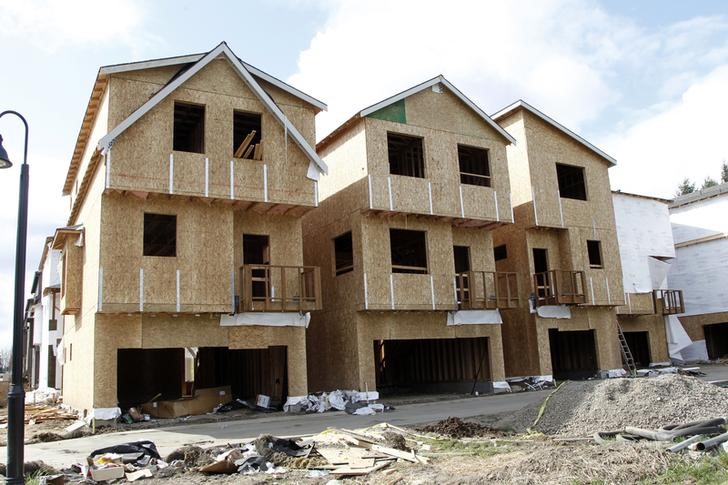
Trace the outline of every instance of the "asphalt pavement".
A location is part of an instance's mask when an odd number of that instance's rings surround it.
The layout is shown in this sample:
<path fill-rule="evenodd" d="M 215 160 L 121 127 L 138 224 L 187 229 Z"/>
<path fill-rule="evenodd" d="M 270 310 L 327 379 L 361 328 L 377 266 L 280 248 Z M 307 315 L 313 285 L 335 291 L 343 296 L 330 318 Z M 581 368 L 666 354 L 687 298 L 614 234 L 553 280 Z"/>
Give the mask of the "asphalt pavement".
<path fill-rule="evenodd" d="M 526 392 L 422 403 L 399 405 L 394 411 L 372 416 L 349 415 L 341 411 L 316 414 L 266 414 L 241 420 L 187 425 L 103 434 L 67 440 L 25 445 L 25 461 L 41 460 L 54 467 L 65 467 L 73 463 L 83 463 L 92 450 L 133 441 L 149 440 L 155 443 L 161 455 L 165 456 L 175 449 L 186 444 L 209 446 L 252 439 L 261 434 L 284 436 L 314 434 L 331 427 L 352 429 L 366 427 L 383 422 L 399 426 L 420 424 L 439 420 L 450 416 L 464 418 L 483 415 L 490 415 L 516 411 L 527 405 L 542 401 L 550 391 Z M 0 457 L 6 456 L 6 447 L 1 447 Z"/>

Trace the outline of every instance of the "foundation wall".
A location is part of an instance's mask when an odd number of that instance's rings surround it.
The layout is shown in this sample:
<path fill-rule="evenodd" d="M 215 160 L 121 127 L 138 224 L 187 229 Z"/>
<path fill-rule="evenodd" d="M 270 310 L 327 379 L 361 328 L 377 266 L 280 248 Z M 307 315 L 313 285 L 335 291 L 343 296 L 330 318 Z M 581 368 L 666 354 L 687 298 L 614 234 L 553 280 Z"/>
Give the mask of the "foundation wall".
<path fill-rule="evenodd" d="M 113 145 L 108 184 L 112 188 L 128 190 L 169 193 L 228 199 L 270 202 L 314 206 L 316 198 L 314 181 L 306 177 L 310 161 L 269 111 L 238 75 L 225 59 L 212 62 L 171 94 L 120 135 Z M 171 74 L 166 68 L 113 75 L 110 80 L 110 125 L 115 126 L 169 80 Z M 173 152 L 173 113 L 175 100 L 205 106 L 205 130 L 204 153 Z M 261 113 L 261 124 L 263 155 L 261 160 L 233 158 L 233 114 L 235 110 Z M 314 109 L 271 86 L 265 87 L 286 115 L 310 143 L 314 143 Z"/>

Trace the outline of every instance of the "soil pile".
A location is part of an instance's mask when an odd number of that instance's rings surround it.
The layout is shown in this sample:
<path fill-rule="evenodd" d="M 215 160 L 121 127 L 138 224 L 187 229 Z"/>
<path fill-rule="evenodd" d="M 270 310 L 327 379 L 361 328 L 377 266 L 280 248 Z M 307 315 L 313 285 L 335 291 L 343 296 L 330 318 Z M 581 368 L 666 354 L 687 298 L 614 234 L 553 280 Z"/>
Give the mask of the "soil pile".
<path fill-rule="evenodd" d="M 450 417 L 436 423 L 423 426 L 418 430 L 425 432 L 435 433 L 457 439 L 483 436 L 493 433 L 491 429 L 479 423 L 464 421 L 456 417 Z"/>
<path fill-rule="evenodd" d="M 728 417 L 728 390 L 707 383 L 694 377 L 678 375 L 663 375 L 653 378 L 621 379 L 575 382 L 567 382 L 552 395 L 535 429 L 547 434 L 578 436 L 588 436 L 597 431 L 621 430 L 628 426 L 655 429 L 668 424 L 676 424 L 719 417 Z"/>

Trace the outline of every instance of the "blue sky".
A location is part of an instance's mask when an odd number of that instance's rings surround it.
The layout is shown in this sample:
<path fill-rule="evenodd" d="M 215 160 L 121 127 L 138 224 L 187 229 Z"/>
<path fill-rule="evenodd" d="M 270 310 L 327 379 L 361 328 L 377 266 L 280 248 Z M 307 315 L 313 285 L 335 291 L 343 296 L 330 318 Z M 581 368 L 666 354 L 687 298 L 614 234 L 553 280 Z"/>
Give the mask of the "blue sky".
<path fill-rule="evenodd" d="M 0 5 L 0 56 L 4 64 L 0 81 L 0 108 L 20 110 L 30 122 L 31 203 L 28 272 L 36 268 L 43 238 L 65 222 L 69 203 L 59 195 L 98 66 L 207 51 L 224 39 L 241 58 L 328 103 L 330 110 L 317 118 L 319 139 L 357 110 L 441 72 L 487 112 L 493 112 L 521 97 L 582 135 L 619 160 L 611 172 L 612 188 L 653 195 L 671 197 L 678 182 L 686 175 L 700 182 L 708 175 L 717 178 L 721 161 L 728 158 L 725 113 L 728 109 L 728 3 L 717 1 L 671 2 L 652 0 L 643 1 L 549 0 L 514 2 L 382 0 L 363 2 L 324 0 L 217 2 L 117 0 L 4 0 Z M 0 342 L 8 342 L 11 311 L 18 172 L 16 168 L 0 173 L 0 200 L 7 209 L 0 216 Z M 19 159 L 22 148 L 22 132 L 18 121 L 5 116 L 0 122 L 0 129 L 11 157 Z"/>

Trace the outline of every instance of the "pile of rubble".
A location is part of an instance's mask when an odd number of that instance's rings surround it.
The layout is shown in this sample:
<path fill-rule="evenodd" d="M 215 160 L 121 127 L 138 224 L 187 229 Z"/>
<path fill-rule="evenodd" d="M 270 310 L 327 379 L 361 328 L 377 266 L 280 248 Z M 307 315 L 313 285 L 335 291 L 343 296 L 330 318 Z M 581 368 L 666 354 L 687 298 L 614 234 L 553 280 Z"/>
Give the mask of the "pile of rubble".
<path fill-rule="evenodd" d="M 421 450 L 429 450 L 428 445 L 414 439 L 414 434 L 403 429 L 384 424 L 356 431 L 332 428 L 313 436 L 294 438 L 280 438 L 264 434 L 251 442 L 228 444 L 204 449 L 196 446 L 186 446 L 176 450 L 163 459 L 159 454 L 155 444 L 149 441 L 132 442 L 93 451 L 88 457 L 86 463 L 78 463 L 58 471 L 47 467 L 43 469 L 45 483 L 83 482 L 90 479 L 95 482 L 116 480 L 132 482 L 143 478 L 178 479 L 194 478 L 193 474 L 215 475 L 222 474 L 256 475 L 263 474 L 272 478 L 336 478 L 362 476 L 382 470 L 399 461 L 415 464 L 427 464 L 429 459 L 421 454 Z"/>
<path fill-rule="evenodd" d="M 390 411 L 395 409 L 391 406 L 376 402 L 379 398 L 379 393 L 375 391 L 367 391 L 363 392 L 359 391 L 336 390 L 328 393 L 324 392 L 305 396 L 289 397 L 283 407 L 283 411 L 291 413 L 322 413 L 331 409 L 336 410 L 344 411 L 350 414 L 363 415 L 372 415 L 378 412 Z"/>

